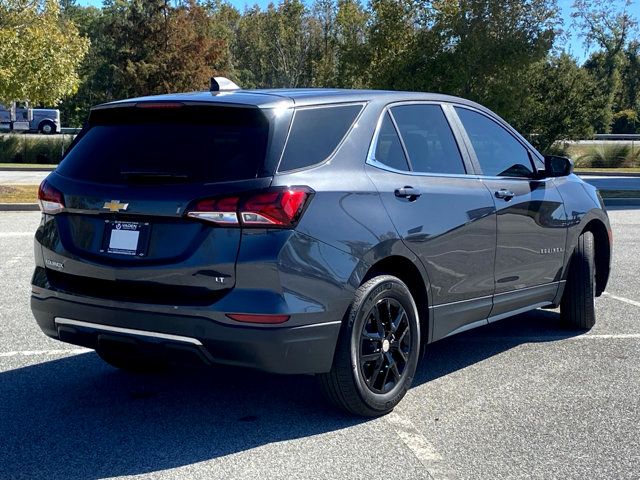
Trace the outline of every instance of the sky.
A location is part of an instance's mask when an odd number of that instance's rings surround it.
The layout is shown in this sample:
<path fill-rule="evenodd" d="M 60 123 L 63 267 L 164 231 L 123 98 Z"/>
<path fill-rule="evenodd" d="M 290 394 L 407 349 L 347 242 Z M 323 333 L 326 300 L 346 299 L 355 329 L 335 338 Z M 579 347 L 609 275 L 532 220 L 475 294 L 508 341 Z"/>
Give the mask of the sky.
<path fill-rule="evenodd" d="M 571 6 L 574 0 L 557 0 L 561 13 L 562 18 L 564 23 L 563 28 L 567 33 L 568 39 L 564 50 L 577 58 L 579 63 L 583 63 L 590 52 L 585 49 L 582 39 L 576 34 L 571 34 L 571 27 L 572 23 L 571 14 Z M 244 10 L 245 6 L 252 6 L 256 4 L 263 8 L 269 4 L 271 0 L 227 0 L 233 5 L 240 10 Z M 86 5 L 101 6 L 103 0 L 77 0 L 78 5 Z M 633 13 L 635 13 L 636 18 L 640 17 L 640 0 L 635 0 L 634 4 L 631 8 Z M 622 4 L 623 0 L 611 0 L 612 2 Z M 272 0 L 274 4 L 279 0 Z"/>

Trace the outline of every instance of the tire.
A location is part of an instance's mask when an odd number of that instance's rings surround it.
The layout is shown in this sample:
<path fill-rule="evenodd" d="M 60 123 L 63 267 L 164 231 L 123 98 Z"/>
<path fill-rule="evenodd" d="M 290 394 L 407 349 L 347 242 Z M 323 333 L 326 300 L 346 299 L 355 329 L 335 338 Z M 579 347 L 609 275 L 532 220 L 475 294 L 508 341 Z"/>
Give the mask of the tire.
<path fill-rule="evenodd" d="M 55 134 L 56 132 L 56 127 L 54 123 L 50 121 L 46 120 L 42 122 L 41 122 L 39 126 L 39 129 L 40 133 L 45 134 Z"/>
<path fill-rule="evenodd" d="M 596 324 L 595 303 L 595 254 L 594 239 L 591 232 L 584 232 L 579 236 L 577 244 L 570 261 L 568 276 L 560 307 L 561 321 L 572 327 L 585 330 L 591 329 Z"/>
<path fill-rule="evenodd" d="M 338 340 L 331 371 L 318 375 L 321 387 L 328 400 L 339 408 L 353 414 L 366 417 L 374 417 L 389 413 L 402 399 L 412 383 L 418 361 L 420 349 L 420 331 L 417 307 L 407 286 L 397 278 L 386 274 L 373 278 L 359 287 L 345 318 Z"/>
<path fill-rule="evenodd" d="M 108 345 L 110 346 L 101 346 L 95 351 L 101 359 L 110 365 L 121 370 L 134 373 L 154 373 L 161 372 L 167 369 L 167 364 L 161 360 L 152 356 L 139 353 L 131 349 Z"/>

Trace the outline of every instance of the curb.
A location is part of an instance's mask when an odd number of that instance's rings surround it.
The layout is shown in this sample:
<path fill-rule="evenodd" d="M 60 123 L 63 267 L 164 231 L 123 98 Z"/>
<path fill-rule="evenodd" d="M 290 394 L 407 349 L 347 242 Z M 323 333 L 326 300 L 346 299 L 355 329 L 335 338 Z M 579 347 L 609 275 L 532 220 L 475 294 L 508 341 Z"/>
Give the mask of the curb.
<path fill-rule="evenodd" d="M 40 209 L 38 203 L 0 203 L 0 211 L 39 211 Z"/>
<path fill-rule="evenodd" d="M 0 171 L 7 171 L 30 172 L 49 172 L 54 170 L 57 166 L 58 165 L 53 165 L 50 167 L 37 167 L 33 168 L 13 167 L 6 167 L 0 166 Z"/>
<path fill-rule="evenodd" d="M 609 172 L 587 171 L 582 171 L 578 172 L 573 172 L 580 177 L 587 176 L 611 177 L 640 177 L 640 173 L 628 172 Z"/>
<path fill-rule="evenodd" d="M 603 199 L 605 206 L 640 206 L 640 198 L 611 198 L 603 197 Z"/>

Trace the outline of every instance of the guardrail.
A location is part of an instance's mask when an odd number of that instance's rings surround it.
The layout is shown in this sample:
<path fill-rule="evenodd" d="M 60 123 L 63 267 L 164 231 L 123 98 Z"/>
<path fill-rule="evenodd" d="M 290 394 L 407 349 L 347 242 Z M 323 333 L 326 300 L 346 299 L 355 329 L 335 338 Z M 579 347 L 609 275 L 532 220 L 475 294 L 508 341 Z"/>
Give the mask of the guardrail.
<path fill-rule="evenodd" d="M 640 134 L 595 134 L 594 137 L 595 140 L 611 140 L 636 141 L 640 141 Z"/>
<path fill-rule="evenodd" d="M 65 134 L 77 135 L 81 130 L 81 128 L 63 127 L 61 127 L 60 132 L 60 133 Z"/>

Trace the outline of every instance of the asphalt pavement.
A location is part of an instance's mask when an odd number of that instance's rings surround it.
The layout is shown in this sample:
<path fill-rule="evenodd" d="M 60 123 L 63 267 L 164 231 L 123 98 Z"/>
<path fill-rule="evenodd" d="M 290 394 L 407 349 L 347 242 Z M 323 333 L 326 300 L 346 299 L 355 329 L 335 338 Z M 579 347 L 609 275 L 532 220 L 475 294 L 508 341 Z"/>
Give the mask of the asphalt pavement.
<path fill-rule="evenodd" d="M 0 185 L 4 184 L 23 185 L 31 185 L 33 184 L 37 185 L 51 172 L 43 171 L 35 171 L 23 170 L 21 171 L 0 171 Z"/>
<path fill-rule="evenodd" d="M 432 344 L 420 364 L 414 386 L 392 414 L 376 420 L 353 419 L 325 405 L 313 377 L 271 375 L 231 368 L 175 370 L 167 374 L 146 376 L 123 373 L 103 364 L 95 353 L 49 339 L 39 331 L 29 311 L 29 282 L 32 269 L 32 235 L 40 219 L 37 212 L 0 212 L 0 249 L 2 253 L 0 293 L 0 478 L 86 479 L 119 477 L 176 479 L 191 478 L 244 479 L 343 479 L 522 479 L 640 479 L 640 264 L 640 210 L 620 209 L 610 212 L 614 230 L 613 275 L 606 294 L 597 300 L 598 324 L 587 334 L 561 327 L 557 311 L 538 310 Z"/>

